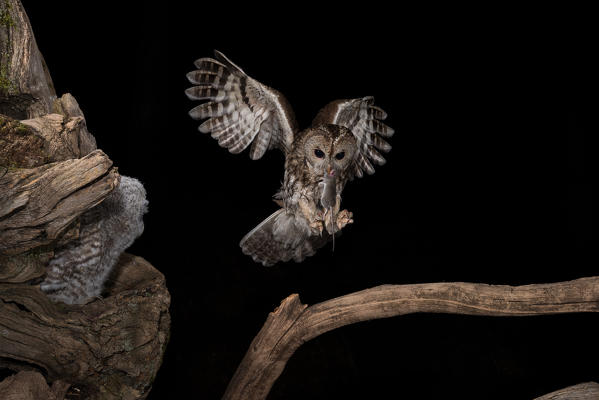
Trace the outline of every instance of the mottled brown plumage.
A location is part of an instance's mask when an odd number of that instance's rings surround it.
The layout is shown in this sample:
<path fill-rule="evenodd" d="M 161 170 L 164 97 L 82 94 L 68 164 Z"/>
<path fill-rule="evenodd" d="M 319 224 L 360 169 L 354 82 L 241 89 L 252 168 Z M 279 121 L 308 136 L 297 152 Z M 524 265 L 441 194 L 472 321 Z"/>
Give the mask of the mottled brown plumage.
<path fill-rule="evenodd" d="M 282 207 L 246 235 L 240 243 L 243 252 L 264 265 L 269 266 L 281 261 L 294 260 L 299 263 L 326 244 L 329 238 L 353 220 L 351 212 L 340 209 L 342 191 L 347 181 L 374 172 L 373 164 L 382 166 L 386 161 L 379 152 L 387 152 L 392 148 L 383 138 L 392 137 L 393 130 L 381 122 L 387 114 L 375 105 L 372 97 L 335 101 L 327 105 L 319 112 L 309 128 L 302 131 L 298 129 L 292 109 L 283 95 L 251 78 L 221 53 L 215 51 L 216 59 L 204 58 L 197 60 L 195 64 L 198 69 L 189 73 L 188 78 L 194 86 L 185 91 L 192 100 L 211 100 L 192 109 L 189 115 L 195 119 L 207 119 L 199 128 L 201 132 L 208 133 L 232 153 L 239 153 L 251 145 L 249 154 L 252 159 L 260 159 L 268 149 L 278 148 L 285 154 L 285 171 L 283 185 L 274 200 Z M 326 213 L 322 203 L 323 177 L 335 176 L 336 202 L 331 212 Z"/>

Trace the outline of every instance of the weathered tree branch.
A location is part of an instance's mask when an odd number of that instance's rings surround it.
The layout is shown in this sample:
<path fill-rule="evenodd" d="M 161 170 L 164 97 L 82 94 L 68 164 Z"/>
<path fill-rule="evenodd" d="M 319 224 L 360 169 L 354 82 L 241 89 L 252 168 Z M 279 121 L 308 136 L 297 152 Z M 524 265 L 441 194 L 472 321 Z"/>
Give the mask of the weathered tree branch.
<path fill-rule="evenodd" d="M 301 303 L 297 294 L 288 296 L 275 311 L 270 313 L 263 327 L 252 342 L 245 356 L 229 384 L 223 399 L 239 399 L 250 400 L 265 399 L 274 383 L 282 372 L 288 360 L 301 344 L 329 331 L 351 324 L 363 321 L 421 312 L 495 316 L 528 316 L 580 312 L 599 312 L 599 277 L 590 277 L 567 282 L 528 285 L 515 287 L 467 283 L 436 283 L 405 285 L 384 285 L 343 296 L 308 307 Z"/>
<path fill-rule="evenodd" d="M 589 382 L 568 387 L 545 395 L 537 398 L 534 400 L 595 400 L 599 399 L 599 384 L 594 382 Z"/>
<path fill-rule="evenodd" d="M 80 214 L 98 204 L 118 185 L 119 175 L 112 166 L 112 162 L 101 150 L 97 150 L 80 159 L 72 159 L 56 163 L 47 164 L 33 169 L 18 169 L 11 171 L 4 171 L 0 178 L 0 226 L 0 254 L 14 255 L 57 240 Z"/>
<path fill-rule="evenodd" d="M 164 276 L 142 258 L 123 253 L 104 298 L 84 305 L 67 305 L 50 301 L 37 285 L 0 283 L 0 367 L 14 368 L 16 362 L 21 363 L 20 369 L 32 369 L 46 373 L 50 382 L 60 380 L 76 386 L 81 392 L 81 399 L 143 399 L 151 389 L 151 384 L 162 361 L 162 356 L 168 340 L 170 320 L 168 312 L 170 297 L 165 285 Z"/>

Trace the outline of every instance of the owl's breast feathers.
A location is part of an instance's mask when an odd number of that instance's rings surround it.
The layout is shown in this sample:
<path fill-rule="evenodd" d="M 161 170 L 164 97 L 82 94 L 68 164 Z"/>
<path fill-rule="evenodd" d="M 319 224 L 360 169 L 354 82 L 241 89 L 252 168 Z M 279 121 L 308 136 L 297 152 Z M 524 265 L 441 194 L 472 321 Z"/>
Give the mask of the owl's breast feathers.
<path fill-rule="evenodd" d="M 296 213 L 300 199 L 317 207 L 320 194 L 319 182 L 321 181 L 321 177 L 312 173 L 309 169 L 303 156 L 299 156 L 291 152 L 288 156 L 285 163 L 285 169 L 283 185 L 281 189 L 281 199 L 286 207 L 287 212 Z"/>

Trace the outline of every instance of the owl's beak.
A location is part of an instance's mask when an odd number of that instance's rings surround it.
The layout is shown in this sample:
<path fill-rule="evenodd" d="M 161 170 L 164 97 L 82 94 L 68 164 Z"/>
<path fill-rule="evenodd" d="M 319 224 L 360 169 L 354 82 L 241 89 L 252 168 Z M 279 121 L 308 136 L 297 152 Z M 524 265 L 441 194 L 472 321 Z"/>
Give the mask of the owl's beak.
<path fill-rule="evenodd" d="M 330 176 L 335 176 L 335 170 L 330 166 L 328 166 L 327 169 L 327 174 Z"/>

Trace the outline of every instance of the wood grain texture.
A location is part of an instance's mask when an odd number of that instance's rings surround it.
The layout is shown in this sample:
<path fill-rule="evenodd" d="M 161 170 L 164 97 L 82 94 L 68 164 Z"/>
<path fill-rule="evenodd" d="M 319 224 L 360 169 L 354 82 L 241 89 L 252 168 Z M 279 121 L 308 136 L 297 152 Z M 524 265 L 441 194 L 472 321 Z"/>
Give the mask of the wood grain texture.
<path fill-rule="evenodd" d="M 0 283 L 0 367 L 13 367 L 20 362 L 21 369 L 32 369 L 45 372 L 49 382 L 59 380 L 70 383 L 80 390 L 81 399 L 143 399 L 151 388 L 151 384 L 161 363 L 169 335 L 170 317 L 168 311 L 170 299 L 163 275 L 142 258 L 124 253 L 121 257 L 103 299 L 98 299 L 85 305 L 68 305 L 52 302 L 35 285 Z"/>
<path fill-rule="evenodd" d="M 253 341 L 224 394 L 223 399 L 243 399 L 250 400 L 265 399 L 274 383 L 282 372 L 288 360 L 300 345 L 328 331 L 358 322 L 415 313 L 445 313 L 488 316 L 529 316 L 581 312 L 599 312 L 599 277 L 590 277 L 566 282 L 527 285 L 518 287 L 467 283 L 435 283 L 404 285 L 384 285 L 353 293 L 307 307 L 301 303 L 298 294 L 288 296 L 275 311 L 270 313 L 265 324 Z"/>
<path fill-rule="evenodd" d="M 20 122 L 9 117 L 0 115 L 0 177 L 9 169 L 24 168 L 34 168 L 46 164 L 51 156 L 46 150 L 46 144 L 43 138 L 34 134 L 33 130 Z"/>
<path fill-rule="evenodd" d="M 0 255 L 18 254 L 33 248 L 51 243 L 63 235 L 79 215 L 99 203 L 118 185 L 119 176 L 110 159 L 99 149 L 82 158 L 47 164 L 31 169 L 18 169 L 6 172 L 0 176 Z"/>
<path fill-rule="evenodd" d="M 0 171 L 3 175 L 6 168 L 10 169 L 21 168 L 31 168 L 54 162 L 83 157 L 97 148 L 95 139 L 87 130 L 86 122 L 82 112 L 73 96 L 69 94 L 65 94 L 54 102 L 54 108 L 58 112 L 35 118 L 19 121 L 4 115 L 0 115 Z"/>
<path fill-rule="evenodd" d="M 18 119 L 23 119 L 39 117 L 51 112 L 53 102 L 56 98 L 55 90 L 44 60 L 38 49 L 28 17 L 19 0 L 1 0 L 0 5 L 0 65 L 0 113 Z"/>
<path fill-rule="evenodd" d="M 0 255 L 0 282 L 5 283 L 23 283 L 41 278 L 46 274 L 46 265 L 54 255 L 54 251 L 45 247 L 41 247 L 28 252 L 16 255 Z"/>
<path fill-rule="evenodd" d="M 0 369 L 9 369 L 18 373 L 0 382 L 0 398 L 14 400 L 63 399 L 69 386 L 74 399 L 142 399 L 147 396 L 159 367 L 169 338 L 170 318 L 168 311 L 170 299 L 163 275 L 141 258 L 126 254 L 122 254 L 105 287 L 103 297 L 83 305 L 68 305 L 50 300 L 38 287 L 47 273 L 46 266 L 61 246 L 79 237 L 80 216 L 103 201 L 120 182 L 120 176 L 108 156 L 96 148 L 95 138 L 87 131 L 85 118 L 74 97 L 66 94 L 57 99 L 51 79 L 34 39 L 29 21 L 19 0 L 0 0 Z"/>
<path fill-rule="evenodd" d="M 599 384 L 594 382 L 588 382 L 575 385 L 562 389 L 556 391 L 537 398 L 534 400 L 595 400 L 599 399 Z"/>
<path fill-rule="evenodd" d="M 0 399 L 7 400 L 63 400 L 70 385 L 60 381 L 55 381 L 50 388 L 45 379 L 40 373 L 32 371 L 23 371 L 11 376 L 0 382 Z"/>

